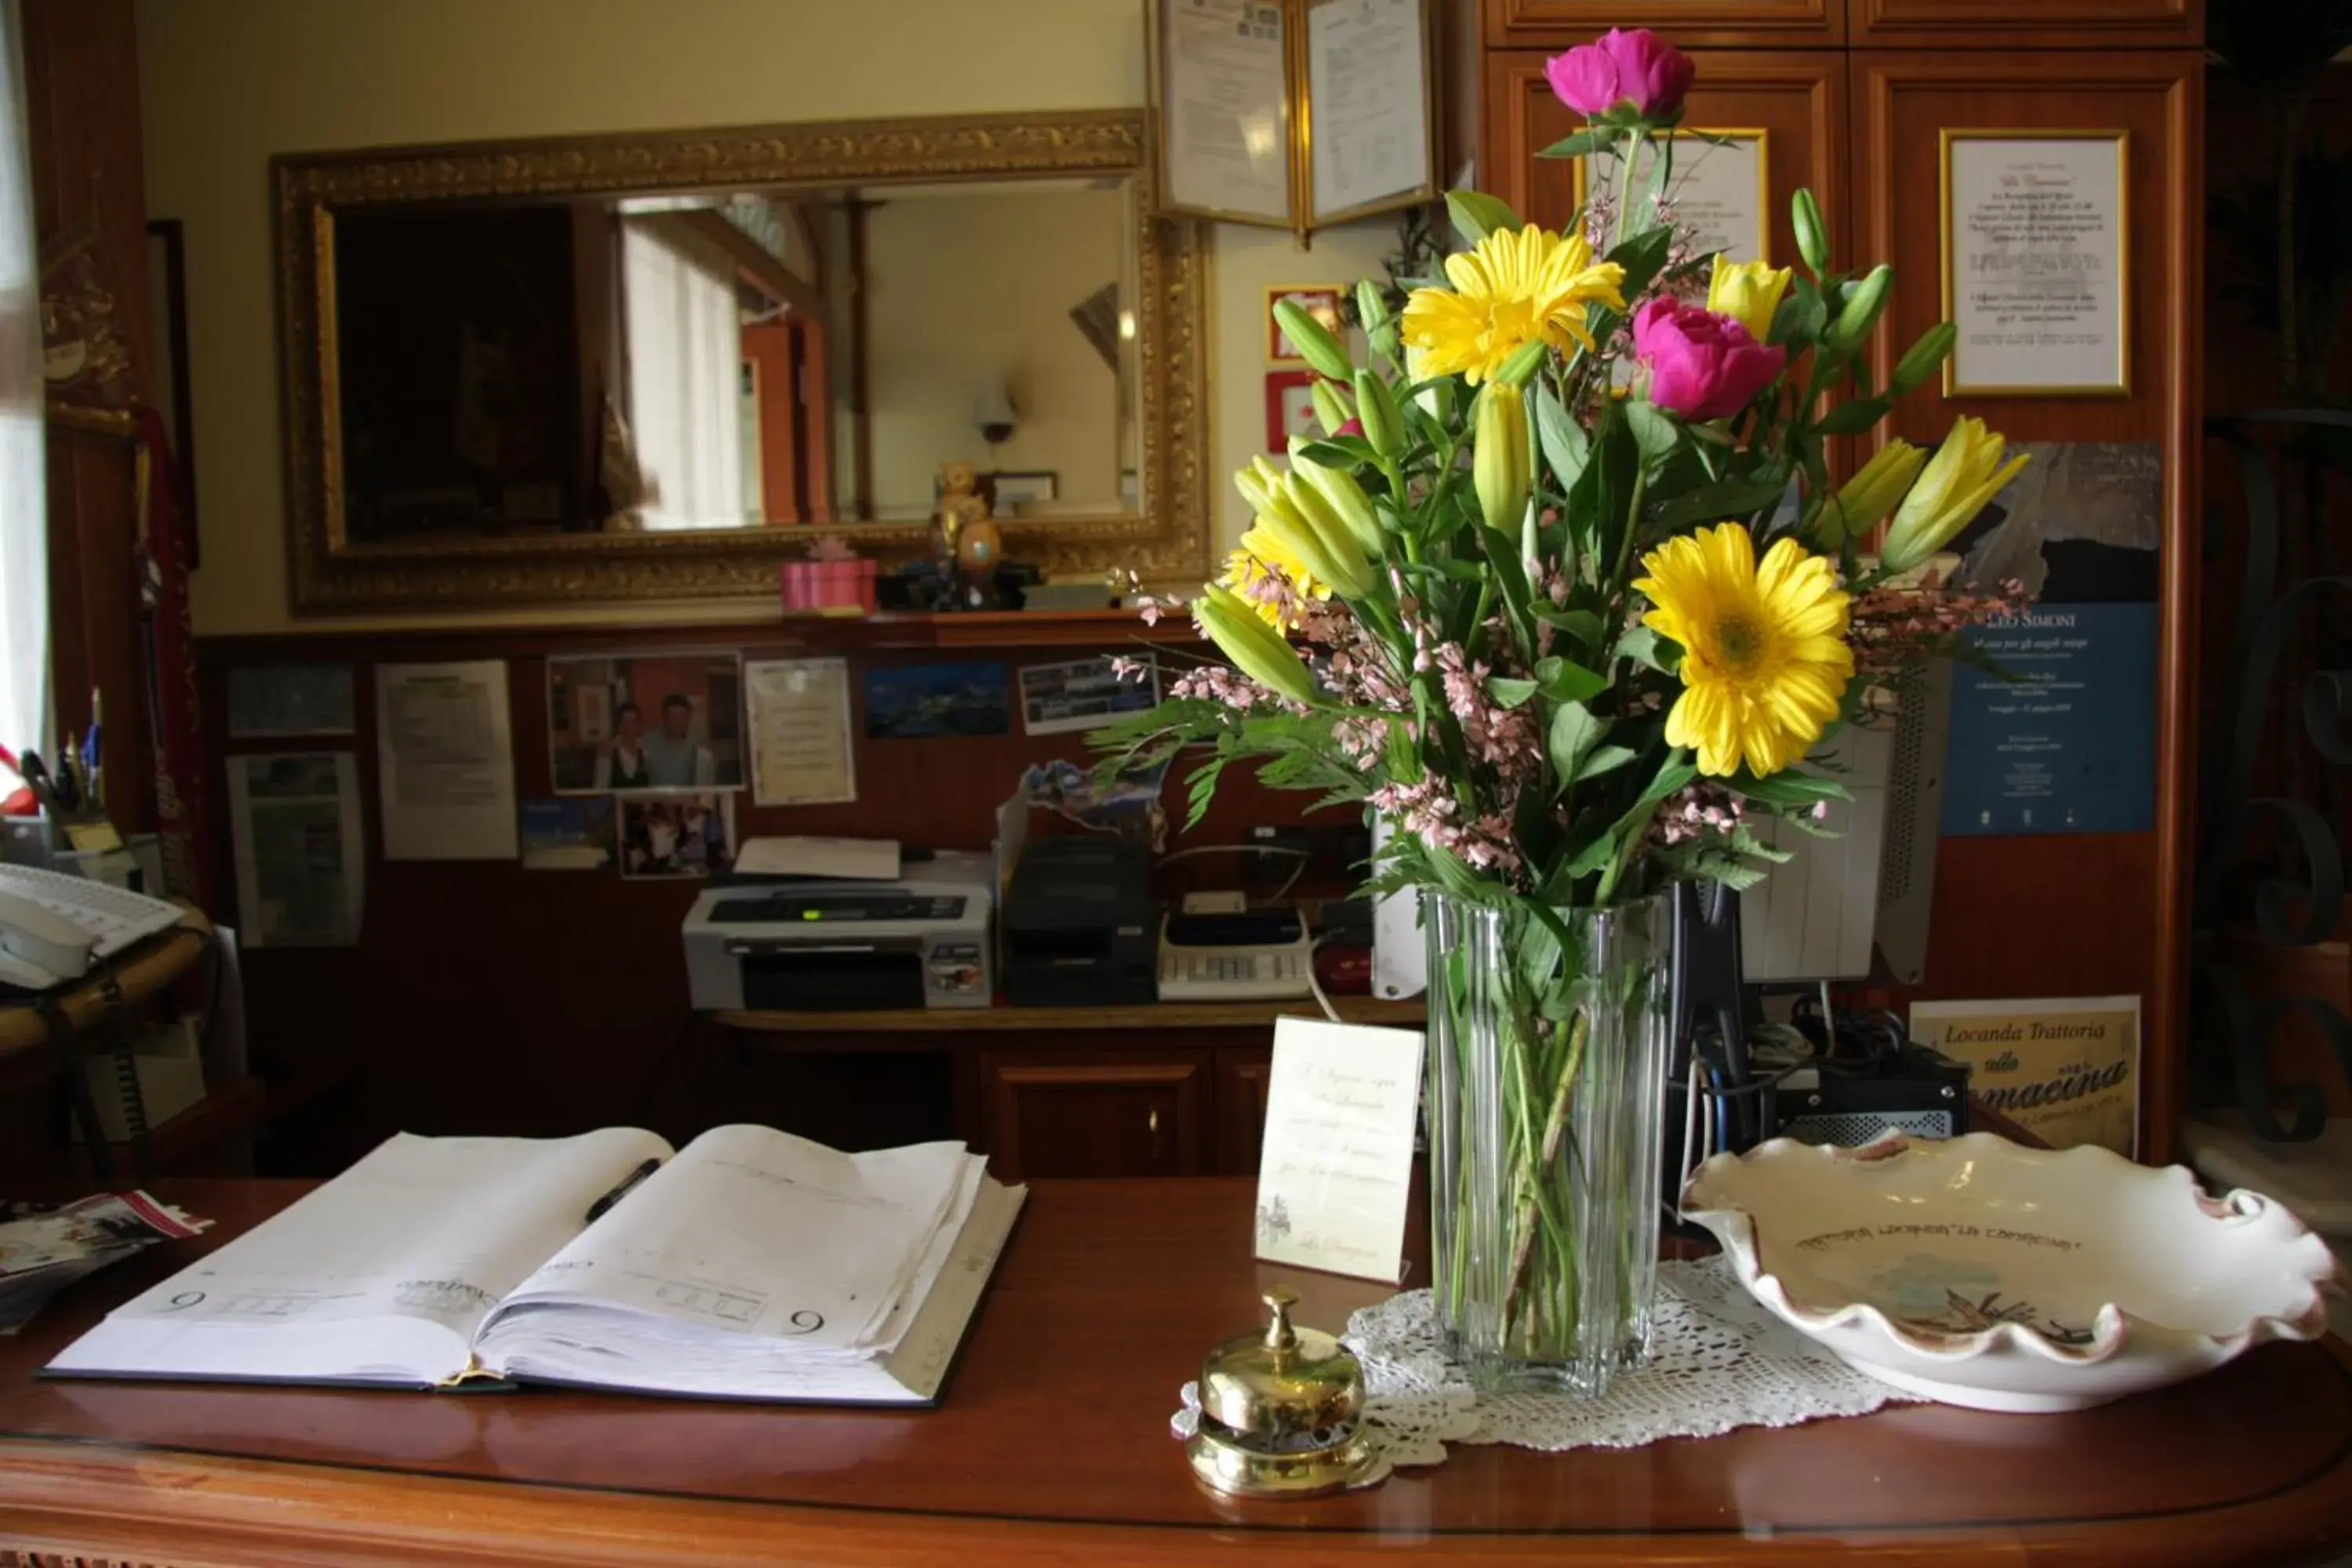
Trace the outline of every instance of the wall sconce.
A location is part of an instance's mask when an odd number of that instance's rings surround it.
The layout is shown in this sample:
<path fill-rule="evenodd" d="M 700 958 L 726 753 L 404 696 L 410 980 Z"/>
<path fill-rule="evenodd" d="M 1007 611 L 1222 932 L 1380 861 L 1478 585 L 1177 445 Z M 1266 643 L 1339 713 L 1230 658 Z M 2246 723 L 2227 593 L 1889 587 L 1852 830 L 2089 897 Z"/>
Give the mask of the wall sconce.
<path fill-rule="evenodd" d="M 975 399 L 973 419 L 985 441 L 992 447 L 1010 439 L 1016 425 L 1017 414 L 1005 382 L 993 378 L 982 384 Z"/>

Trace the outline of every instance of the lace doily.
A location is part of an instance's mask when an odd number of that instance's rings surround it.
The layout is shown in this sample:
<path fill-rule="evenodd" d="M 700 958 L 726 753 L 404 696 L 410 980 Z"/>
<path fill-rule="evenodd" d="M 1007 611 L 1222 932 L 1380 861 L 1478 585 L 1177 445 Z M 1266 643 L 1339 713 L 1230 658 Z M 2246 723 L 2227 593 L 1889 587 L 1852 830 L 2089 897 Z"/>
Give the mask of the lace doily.
<path fill-rule="evenodd" d="M 1725 1258 L 1716 1257 L 1694 1262 L 1661 1264 L 1651 1363 L 1619 1376 L 1599 1399 L 1549 1393 L 1475 1394 L 1462 1368 L 1447 1360 L 1435 1328 L 1430 1290 L 1408 1291 L 1351 1315 L 1344 1339 L 1365 1369 L 1368 1416 L 1381 1443 L 1383 1461 L 1360 1485 L 1375 1484 L 1392 1467 L 1443 1463 L 1448 1443 L 1501 1443 L 1549 1452 L 1590 1447 L 1632 1447 L 1670 1436 L 1708 1436 L 1748 1426 L 1787 1426 L 1822 1417 L 1864 1414 L 1911 1396 L 1855 1371 L 1774 1317 L 1740 1286 Z M 1191 1436 L 1198 1422 L 1197 1386 L 1187 1383 L 1171 1427 L 1179 1437 Z"/>

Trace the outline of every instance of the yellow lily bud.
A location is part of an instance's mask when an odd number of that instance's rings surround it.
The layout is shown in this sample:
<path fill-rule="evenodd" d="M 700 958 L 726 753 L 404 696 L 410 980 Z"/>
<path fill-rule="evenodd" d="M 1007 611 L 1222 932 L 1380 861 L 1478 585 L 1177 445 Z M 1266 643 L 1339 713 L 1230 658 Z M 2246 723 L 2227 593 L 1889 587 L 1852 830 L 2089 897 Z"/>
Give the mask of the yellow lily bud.
<path fill-rule="evenodd" d="M 1368 591 L 1374 580 L 1366 553 L 1345 521 L 1318 489 L 1296 474 L 1286 475 L 1275 505 L 1256 520 L 1308 567 L 1313 575 L 1344 595 L 1355 596 Z"/>
<path fill-rule="evenodd" d="M 1837 550 L 1847 539 L 1857 539 L 1885 518 L 1910 489 L 1927 458 L 1925 451 L 1904 440 L 1894 439 L 1874 455 L 1822 510 L 1816 521 L 1816 539 L 1825 550 Z"/>
<path fill-rule="evenodd" d="M 1766 341 L 1779 303 L 1792 279 L 1792 268 L 1774 268 L 1765 262 L 1727 263 L 1720 252 L 1714 257 L 1706 302 L 1707 310 L 1738 320 L 1759 344 Z"/>
<path fill-rule="evenodd" d="M 1194 623 L 1244 674 L 1265 688 L 1302 703 L 1312 703 L 1316 694 L 1314 679 L 1302 659 L 1283 637 L 1262 621 L 1248 603 L 1223 586 L 1208 585 L 1192 605 Z"/>
<path fill-rule="evenodd" d="M 1527 508 L 1531 487 L 1528 428 L 1524 396 L 1518 388 L 1498 380 L 1489 383 L 1478 396 L 1474 429 L 1473 481 L 1486 526 L 1516 540 Z"/>
<path fill-rule="evenodd" d="M 1882 550 L 1882 565 L 1898 574 L 1918 566 L 1957 536 L 2029 460 L 2024 454 L 2002 463 L 2006 438 L 1988 431 L 1979 420 L 1961 415 L 1899 507 Z"/>
<path fill-rule="evenodd" d="M 1318 376 L 1310 384 L 1310 397 L 1318 425 L 1327 436 L 1337 436 L 1353 416 L 1344 395 L 1334 382 Z"/>
<path fill-rule="evenodd" d="M 1234 479 L 1236 487 L 1254 514 L 1265 511 L 1271 504 L 1270 498 L 1276 491 L 1283 477 L 1283 470 L 1274 466 L 1264 454 L 1253 458 L 1249 466 L 1234 472 Z"/>
<path fill-rule="evenodd" d="M 1375 509 L 1368 494 L 1349 472 L 1318 463 L 1301 453 L 1305 443 L 1294 437 L 1291 443 L 1292 473 L 1314 488 L 1329 505 L 1366 554 L 1378 560 L 1385 552 L 1386 541 Z"/>

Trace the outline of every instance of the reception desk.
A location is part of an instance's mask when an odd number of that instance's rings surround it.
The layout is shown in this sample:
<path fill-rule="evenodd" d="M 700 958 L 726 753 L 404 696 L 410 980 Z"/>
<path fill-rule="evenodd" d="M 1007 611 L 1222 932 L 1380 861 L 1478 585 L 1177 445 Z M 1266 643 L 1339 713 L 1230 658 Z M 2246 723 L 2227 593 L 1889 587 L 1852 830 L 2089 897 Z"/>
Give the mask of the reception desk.
<path fill-rule="evenodd" d="M 2204 1381 L 2088 1413 L 2022 1417 L 1912 1405 L 1854 1419 L 1555 1457 L 1507 1448 L 1457 1448 L 1449 1463 L 1361 1493 L 1277 1506 L 1225 1501 L 1196 1487 L 1166 1426 L 1179 1388 L 1211 1343 L 1255 1321 L 1260 1287 L 1285 1279 L 1301 1291 L 1301 1320 L 1334 1330 L 1382 1288 L 1253 1264 L 1249 1182 L 1197 1180 L 1038 1184 L 940 1410 L 915 1413 L 780 1408 L 535 1392 L 476 1395 L 37 1381 L 35 1367 L 114 1303 L 299 1195 L 302 1184 L 184 1181 L 160 1190 L 220 1223 L 212 1233 L 88 1280 L 0 1350 L 0 1551 L 159 1565 L 394 1563 L 627 1564 L 788 1563 L 1190 1564 L 1214 1558 L 1339 1564 L 1373 1547 L 1410 1550 L 1416 1562 L 1811 1563 L 1847 1552 L 1874 1563 L 2283 1563 L 2327 1558 L 2352 1538 L 2352 1372 L 2340 1344 L 2266 1346 Z"/>

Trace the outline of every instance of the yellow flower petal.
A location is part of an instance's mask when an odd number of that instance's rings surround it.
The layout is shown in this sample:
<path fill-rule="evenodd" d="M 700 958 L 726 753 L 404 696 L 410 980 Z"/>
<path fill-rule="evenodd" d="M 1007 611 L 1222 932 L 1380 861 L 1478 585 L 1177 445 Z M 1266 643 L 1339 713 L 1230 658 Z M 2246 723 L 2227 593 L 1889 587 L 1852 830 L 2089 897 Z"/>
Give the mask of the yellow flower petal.
<path fill-rule="evenodd" d="M 1417 374 L 1463 374 L 1475 384 L 1494 375 L 1512 353 L 1538 338 L 1562 353 L 1572 343 L 1591 348 L 1593 341 L 1583 319 L 1592 301 L 1623 310 L 1622 266 L 1593 261 L 1590 245 L 1581 234 L 1560 235 L 1529 225 L 1522 229 L 1492 232 L 1471 251 L 1448 257 L 1444 268 L 1453 290 L 1426 287 L 1410 295 L 1400 325 L 1404 342 L 1423 355 Z"/>

